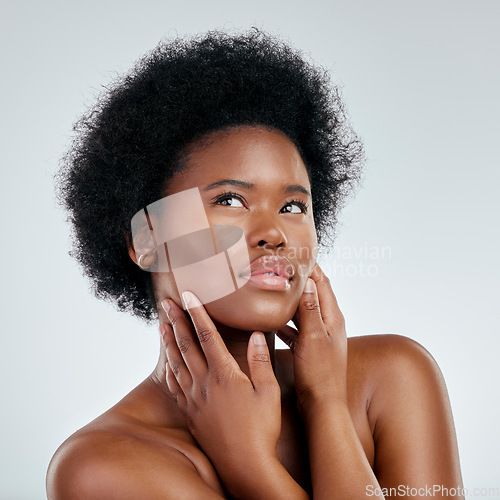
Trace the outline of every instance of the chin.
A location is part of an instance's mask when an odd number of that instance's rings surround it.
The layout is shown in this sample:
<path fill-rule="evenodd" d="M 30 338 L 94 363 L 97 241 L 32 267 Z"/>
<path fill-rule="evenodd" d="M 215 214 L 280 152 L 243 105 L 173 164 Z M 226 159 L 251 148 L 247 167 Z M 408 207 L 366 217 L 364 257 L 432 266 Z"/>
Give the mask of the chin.
<path fill-rule="evenodd" d="M 284 297 L 279 295 L 272 295 L 276 292 L 270 292 L 268 297 L 259 299 L 247 297 L 245 301 L 235 293 L 216 301 L 206 304 L 206 309 L 208 313 L 214 321 L 228 327 L 251 332 L 257 330 L 265 332 L 269 332 L 277 330 L 283 327 L 291 320 L 294 315 L 298 305 L 299 299 L 291 300 L 289 296 L 284 301 Z"/>
<path fill-rule="evenodd" d="M 280 321 L 276 318 L 225 318 L 220 320 L 214 319 L 216 321 L 224 325 L 225 326 L 243 331 L 254 332 L 254 331 L 271 332 L 278 330 L 286 325 L 291 318 Z"/>

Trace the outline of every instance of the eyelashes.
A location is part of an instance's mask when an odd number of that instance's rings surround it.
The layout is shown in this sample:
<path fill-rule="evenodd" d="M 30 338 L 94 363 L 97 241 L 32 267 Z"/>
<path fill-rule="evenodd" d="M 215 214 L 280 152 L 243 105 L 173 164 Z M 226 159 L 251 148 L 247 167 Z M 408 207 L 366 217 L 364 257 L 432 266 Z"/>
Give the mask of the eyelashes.
<path fill-rule="evenodd" d="M 304 214 L 308 213 L 309 205 L 306 203 L 298 199 L 293 199 L 285 204 L 280 211 L 280 213 L 300 213 Z M 228 191 L 216 196 L 211 202 L 213 205 L 234 206 L 230 204 L 225 205 L 223 202 L 231 200 L 233 198 L 239 201 L 241 205 L 246 206 L 246 203 L 243 197 L 236 193 Z M 287 207 L 294 206 L 292 205 L 296 205 L 300 210 L 300 212 L 295 212 L 288 210 L 283 210 Z M 240 208 L 239 206 L 234 208 Z"/>
<path fill-rule="evenodd" d="M 301 210 L 301 213 L 307 213 L 309 206 L 309 205 L 299 200 L 295 199 L 287 203 L 284 207 L 290 206 L 290 205 L 294 204 L 298 205 Z M 294 213 L 292 212 L 283 212 L 286 213 Z"/>

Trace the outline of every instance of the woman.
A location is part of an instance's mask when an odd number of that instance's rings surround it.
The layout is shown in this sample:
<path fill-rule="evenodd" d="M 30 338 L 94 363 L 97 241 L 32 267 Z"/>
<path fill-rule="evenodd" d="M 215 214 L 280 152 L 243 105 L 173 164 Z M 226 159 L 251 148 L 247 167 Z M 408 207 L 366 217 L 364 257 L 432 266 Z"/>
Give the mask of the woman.
<path fill-rule="evenodd" d="M 330 88 L 326 75 L 282 43 L 256 31 L 235 36 L 212 32 L 199 39 L 161 44 L 116 85 L 79 124 L 79 134 L 60 173 L 60 193 L 75 229 L 76 257 L 93 280 L 97 296 L 114 300 L 119 308 L 160 324 L 160 358 L 152 374 L 115 406 L 70 437 L 56 452 L 47 472 L 48 498 L 166 498 L 350 498 L 412 496 L 460 496 L 461 479 L 453 421 L 443 378 L 433 358 L 417 343 L 401 336 L 385 335 L 346 338 L 344 320 L 328 280 L 315 262 L 318 239 L 323 242 L 347 194 L 357 179 L 363 150 L 347 124 L 338 93 Z M 179 281 L 166 240 L 154 237 L 170 225 L 192 231 L 195 205 L 213 235 L 216 228 L 238 228 L 244 235 L 246 257 L 231 269 L 235 287 L 231 293 L 223 292 L 217 278 L 208 288 L 218 296 L 213 300 L 202 299 L 206 279 Z M 178 254 L 195 262 L 206 251 L 181 244 Z M 150 207 L 159 199 L 176 208 L 155 215 Z M 274 350 L 275 333 L 291 346 L 291 350 Z M 292 318 L 296 329 L 286 325 Z"/>

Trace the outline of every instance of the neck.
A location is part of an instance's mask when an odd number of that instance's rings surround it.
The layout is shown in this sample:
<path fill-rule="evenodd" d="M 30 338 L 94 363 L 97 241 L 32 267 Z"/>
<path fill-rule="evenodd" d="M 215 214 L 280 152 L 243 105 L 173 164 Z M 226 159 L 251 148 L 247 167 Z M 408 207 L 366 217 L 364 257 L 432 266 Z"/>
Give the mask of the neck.
<path fill-rule="evenodd" d="M 247 357 L 247 351 L 249 339 L 253 331 L 245 331 L 239 330 L 215 323 L 217 329 L 221 335 L 228 350 L 235 359 L 243 372 L 250 378 Z M 275 332 L 264 332 L 264 333 L 269 351 L 272 365 L 274 370 L 276 369 L 275 358 Z"/>
<path fill-rule="evenodd" d="M 250 336 L 254 332 L 240 330 L 228 327 L 227 326 L 215 323 L 216 328 L 223 339 L 226 346 L 229 352 L 234 358 L 243 372 L 250 378 L 250 375 L 247 358 L 247 349 Z M 166 354 L 164 348 L 160 341 L 160 353 L 157 365 L 150 378 L 165 391 L 169 393 L 166 381 Z M 264 332 L 268 347 L 273 368 L 276 372 L 275 355 L 275 332 Z"/>

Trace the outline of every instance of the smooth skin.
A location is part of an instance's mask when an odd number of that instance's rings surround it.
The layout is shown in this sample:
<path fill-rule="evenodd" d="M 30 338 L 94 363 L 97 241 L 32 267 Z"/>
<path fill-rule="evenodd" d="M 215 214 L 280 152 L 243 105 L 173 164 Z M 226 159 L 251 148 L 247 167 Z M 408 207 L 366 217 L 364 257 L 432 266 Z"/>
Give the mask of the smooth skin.
<path fill-rule="evenodd" d="M 168 273 L 152 275 L 159 307 L 161 340 L 159 362 L 151 375 L 116 405 L 70 437 L 55 453 L 47 474 L 48 499 L 197 499 L 236 498 L 282 499 L 384 498 L 376 493 L 378 488 L 424 488 L 438 484 L 452 489 L 462 485 L 455 432 L 445 382 L 432 356 L 416 342 L 396 334 L 346 338 L 345 324 L 330 283 L 315 261 L 316 238 L 309 195 L 290 191 L 289 186 L 300 186 L 310 191 L 307 172 L 293 143 L 279 132 L 256 127 L 241 127 L 213 139 L 209 147 L 191 152 L 187 170 L 167 183 L 166 195 L 199 185 L 210 224 L 238 224 L 245 232 L 251 259 L 272 253 L 287 256 L 297 270 L 287 291 L 277 292 L 247 286 L 218 301 L 200 306 L 193 297 L 184 313 L 178 291 Z M 228 185 L 203 190 L 224 178 L 241 182 L 229 188 L 239 196 L 214 199 L 228 191 Z M 291 347 L 288 351 L 274 349 L 275 332 Z M 310 250 L 299 255 L 292 251 L 298 247 Z M 296 200 L 310 205 L 304 213 Z M 285 326 L 292 317 L 296 328 Z"/>

